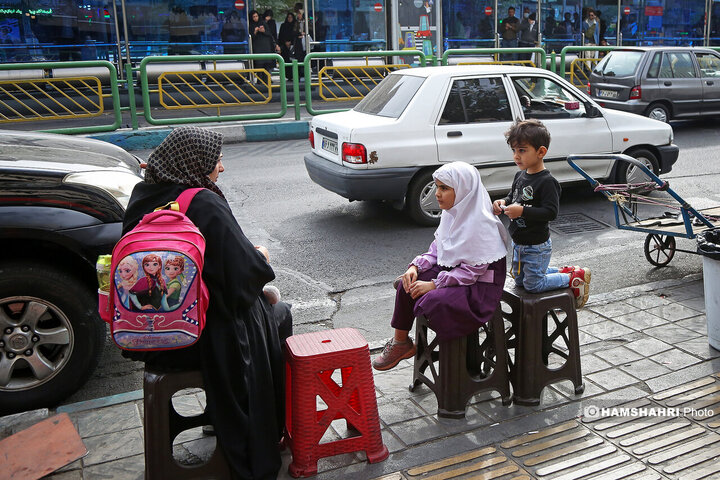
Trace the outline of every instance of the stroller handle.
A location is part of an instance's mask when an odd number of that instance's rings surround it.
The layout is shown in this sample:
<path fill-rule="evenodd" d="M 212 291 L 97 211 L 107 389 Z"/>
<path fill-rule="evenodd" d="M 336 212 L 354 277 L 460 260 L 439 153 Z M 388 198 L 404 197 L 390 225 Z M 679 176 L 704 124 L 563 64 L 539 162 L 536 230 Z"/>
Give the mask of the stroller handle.
<path fill-rule="evenodd" d="M 595 188 L 599 183 L 589 175 L 579 166 L 574 162 L 582 160 L 599 160 L 606 161 L 611 160 L 628 162 L 642 170 L 647 176 L 661 187 L 665 186 L 665 182 L 658 177 L 640 161 L 630 156 L 623 154 L 580 154 L 576 155 L 569 155 L 566 160 L 574 170 L 575 170 L 580 174 Z"/>

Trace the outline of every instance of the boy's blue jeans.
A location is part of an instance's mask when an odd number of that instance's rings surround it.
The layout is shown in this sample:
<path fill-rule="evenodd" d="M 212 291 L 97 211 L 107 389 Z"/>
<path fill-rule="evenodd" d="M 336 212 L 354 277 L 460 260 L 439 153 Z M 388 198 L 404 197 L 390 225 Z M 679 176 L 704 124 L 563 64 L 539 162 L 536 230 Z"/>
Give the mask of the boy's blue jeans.
<path fill-rule="evenodd" d="M 557 268 L 549 267 L 552 250 L 552 243 L 549 238 L 545 243 L 534 245 L 518 245 L 513 242 L 512 274 L 517 285 L 532 293 L 537 293 L 562 288 L 569 286 L 570 274 L 559 273 Z"/>

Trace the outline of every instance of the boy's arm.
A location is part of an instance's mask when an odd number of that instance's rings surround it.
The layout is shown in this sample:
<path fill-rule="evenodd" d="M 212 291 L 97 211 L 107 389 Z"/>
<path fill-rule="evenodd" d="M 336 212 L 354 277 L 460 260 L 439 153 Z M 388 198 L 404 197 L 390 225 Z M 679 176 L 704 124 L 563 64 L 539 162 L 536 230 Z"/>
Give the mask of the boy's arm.
<path fill-rule="evenodd" d="M 540 201 L 539 206 L 525 206 L 523 209 L 522 217 L 529 220 L 550 222 L 556 218 L 559 210 L 559 202 L 561 190 L 559 184 L 556 179 L 552 177 L 548 177 L 539 187 L 537 193 L 537 197 Z"/>

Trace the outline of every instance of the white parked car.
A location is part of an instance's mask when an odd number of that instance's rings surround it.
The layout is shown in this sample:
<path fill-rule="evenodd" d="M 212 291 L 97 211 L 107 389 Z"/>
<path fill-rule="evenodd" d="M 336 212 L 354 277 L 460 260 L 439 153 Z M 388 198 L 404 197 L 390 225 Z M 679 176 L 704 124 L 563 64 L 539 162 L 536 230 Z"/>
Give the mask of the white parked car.
<path fill-rule="evenodd" d="M 667 124 L 638 115 L 602 108 L 586 94 L 555 74 L 546 70 L 526 67 L 488 65 L 416 68 L 397 71 L 389 75 L 350 111 L 316 116 L 312 120 L 309 134 L 312 151 L 304 157 L 306 169 L 314 182 L 350 200 L 385 200 L 397 205 L 405 205 L 411 215 L 419 224 L 432 225 L 437 223 L 441 212 L 434 196 L 433 171 L 445 162 L 466 161 L 480 169 L 484 184 L 491 195 L 502 195 L 509 190 L 517 169 L 504 135 L 515 119 L 535 118 L 541 120 L 551 132 L 552 141 L 544 163 L 561 183 L 581 181 L 581 177 L 564 161 L 569 154 L 624 153 L 641 160 L 658 174 L 669 172 L 678 156 L 678 147 L 674 145 L 672 128 Z M 626 163 L 596 162 L 579 163 L 583 169 L 598 179 L 611 179 L 620 183 L 641 182 L 642 172 Z"/>

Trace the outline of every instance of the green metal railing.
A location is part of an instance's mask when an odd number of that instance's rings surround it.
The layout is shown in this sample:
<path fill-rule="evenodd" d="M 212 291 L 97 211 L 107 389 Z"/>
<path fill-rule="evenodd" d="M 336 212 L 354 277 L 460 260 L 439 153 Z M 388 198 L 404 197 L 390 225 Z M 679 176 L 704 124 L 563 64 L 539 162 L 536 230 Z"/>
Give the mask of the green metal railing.
<path fill-rule="evenodd" d="M 330 58 L 334 59 L 372 57 L 408 57 L 413 58 L 417 57 L 419 60 L 419 66 L 426 66 L 426 56 L 420 51 L 400 50 L 402 51 L 382 51 L 360 52 L 323 52 L 311 53 L 306 56 L 303 63 L 304 67 L 305 101 L 306 110 L 312 115 L 316 115 L 344 111 L 347 109 L 315 110 L 312 105 L 311 65 L 311 60 L 318 59 Z M 296 79 L 297 75 L 292 78 Z"/>
<path fill-rule="evenodd" d="M 120 127 L 122 119 L 117 70 L 112 63 L 105 61 L 77 61 L 75 62 L 53 62 L 14 64 L 0 64 L 0 71 L 42 70 L 42 76 L 37 78 L 25 77 L 0 81 L 0 123 L 27 122 L 46 120 L 62 120 L 98 117 L 105 113 L 104 103 L 106 98 L 112 98 L 113 123 L 109 125 L 51 129 L 46 132 L 69 134 L 90 133 L 113 131 Z M 108 69 L 109 94 L 103 86 L 103 79 L 86 71 L 97 67 Z M 74 71 L 68 76 L 52 77 L 52 72 L 78 68 L 77 76 Z"/>
<path fill-rule="evenodd" d="M 561 50 L 560 57 L 560 68 L 558 74 L 564 77 L 562 78 L 567 78 L 569 72 L 566 71 L 566 60 L 567 54 L 573 52 L 578 53 L 591 51 L 598 52 L 606 52 L 618 49 L 623 47 L 611 46 L 604 47 L 600 46 L 566 46 Z"/>
<path fill-rule="evenodd" d="M 186 123 L 200 123 L 281 118 L 287 113 L 287 95 L 285 71 L 285 63 L 282 57 L 276 54 L 243 54 L 239 55 L 191 55 L 146 57 L 141 61 L 138 70 L 142 96 L 144 117 L 151 125 L 170 125 Z M 163 104 L 163 92 L 160 82 L 157 90 L 151 90 L 148 75 L 148 66 L 153 64 L 166 65 L 188 64 L 189 68 L 193 66 L 205 66 L 198 69 L 163 72 L 158 76 L 158 81 L 166 80 L 177 93 L 175 97 L 168 95 L 176 105 L 172 108 L 217 108 L 217 114 L 213 116 L 189 117 L 162 119 L 154 118 L 152 114 L 150 93 L 157 93 Z M 269 102 L 272 95 L 270 76 L 261 69 L 244 68 L 240 69 L 217 70 L 217 61 L 261 61 L 270 60 L 278 62 L 280 80 L 280 112 L 222 115 L 219 109 L 223 107 L 234 107 L 250 104 L 263 104 Z M 261 89 L 256 86 L 258 76 L 266 76 L 267 81 L 262 84 L 268 89 L 268 95 L 261 101 L 253 101 L 251 95 L 262 95 Z M 225 81 L 233 85 L 232 92 L 226 87 Z M 207 69 L 209 61 L 213 62 L 213 69 Z M 184 89 L 175 84 L 174 77 Z M 236 83 L 238 78 L 242 79 L 240 86 Z M 235 73 L 233 77 L 227 76 L 230 72 Z M 250 90 L 250 94 L 244 90 Z"/>

